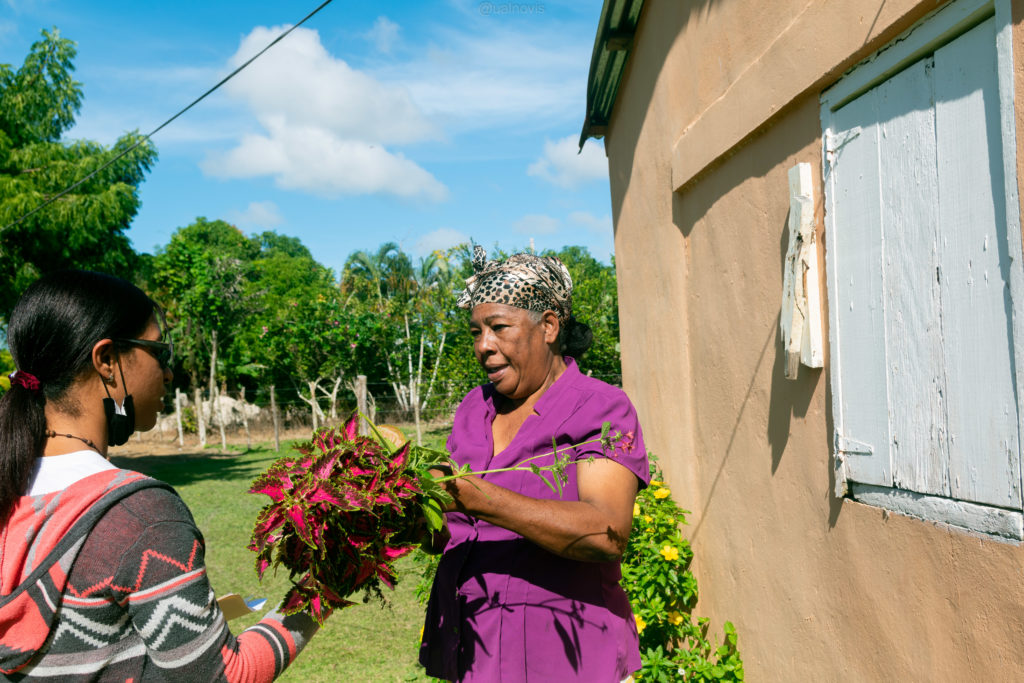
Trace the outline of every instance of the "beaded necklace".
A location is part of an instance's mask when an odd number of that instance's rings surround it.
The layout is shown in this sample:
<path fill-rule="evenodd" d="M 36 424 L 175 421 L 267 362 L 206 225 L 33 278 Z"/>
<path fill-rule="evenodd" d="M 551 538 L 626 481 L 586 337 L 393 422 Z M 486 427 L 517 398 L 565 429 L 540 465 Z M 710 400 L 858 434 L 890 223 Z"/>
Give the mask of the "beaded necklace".
<path fill-rule="evenodd" d="M 76 439 L 84 443 L 99 453 L 102 451 L 89 439 L 75 435 L 66 433 L 56 433 L 55 431 L 47 429 L 45 434 L 48 438 L 61 437 Z"/>

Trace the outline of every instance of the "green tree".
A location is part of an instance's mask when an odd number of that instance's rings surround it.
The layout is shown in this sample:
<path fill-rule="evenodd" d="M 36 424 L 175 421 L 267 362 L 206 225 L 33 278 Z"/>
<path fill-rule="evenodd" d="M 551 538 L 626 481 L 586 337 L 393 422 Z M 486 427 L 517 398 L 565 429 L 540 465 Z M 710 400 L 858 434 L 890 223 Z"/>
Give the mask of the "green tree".
<path fill-rule="evenodd" d="M 80 267 L 133 277 L 137 258 L 125 234 L 140 205 L 138 187 L 156 158 L 155 148 L 147 141 L 61 198 L 20 221 L 13 222 L 139 142 L 138 132 L 124 134 L 110 148 L 92 141 L 62 141 L 62 136 L 71 128 L 82 103 L 82 86 L 72 78 L 75 44 L 54 28 L 33 44 L 21 68 L 0 64 L 0 263 L 0 315 L 6 317 L 20 293 L 43 273 L 63 268 Z"/>
<path fill-rule="evenodd" d="M 573 280 L 573 316 L 590 327 L 593 334 L 593 346 L 578 359 L 582 372 L 590 372 L 595 376 L 612 383 L 620 383 L 621 377 L 617 283 L 614 262 L 610 266 L 602 264 L 590 254 L 584 246 L 567 246 L 557 251 L 545 251 L 546 255 L 556 256 L 565 263 Z"/>
<path fill-rule="evenodd" d="M 253 261 L 259 252 L 259 245 L 233 226 L 221 220 L 210 221 L 199 216 L 191 225 L 177 229 L 167 246 L 158 251 L 151 263 L 151 287 L 159 300 L 165 303 L 172 334 L 183 366 L 193 387 L 200 387 L 208 376 L 211 387 L 218 377 L 225 381 L 231 378 L 232 370 L 238 366 L 235 339 L 255 307 L 254 294 L 248 285 Z"/>
<path fill-rule="evenodd" d="M 248 359 L 275 385 L 292 386 L 301 398 L 309 404 L 315 421 L 323 417 L 319 402 L 320 393 L 330 400 L 331 418 L 335 417 L 339 391 L 356 355 L 346 339 L 349 329 L 347 312 L 332 272 L 314 260 L 307 250 L 297 239 L 265 233 L 257 239 L 262 243 L 262 252 L 252 264 L 249 290 L 260 304 L 242 337 Z"/>
<path fill-rule="evenodd" d="M 413 265 L 408 255 L 394 242 L 388 242 L 381 245 L 376 252 L 358 251 L 352 253 L 347 260 L 342 274 L 341 289 L 347 295 L 365 301 L 375 300 L 378 308 L 382 311 L 386 309 L 386 302 L 395 299 L 405 301 L 411 296 L 416 287 Z"/>
<path fill-rule="evenodd" d="M 444 381 L 442 367 L 445 349 L 455 308 L 455 297 L 452 289 L 453 275 L 446 253 L 436 252 L 422 258 L 416 263 L 393 242 L 382 244 L 376 252 L 358 251 L 350 255 L 343 271 L 341 287 L 344 296 L 356 306 L 376 311 L 382 324 L 374 327 L 376 346 L 384 351 L 383 356 L 387 370 L 384 379 L 391 388 L 398 407 L 416 422 L 419 439 L 421 413 L 438 400 L 435 391 Z"/>

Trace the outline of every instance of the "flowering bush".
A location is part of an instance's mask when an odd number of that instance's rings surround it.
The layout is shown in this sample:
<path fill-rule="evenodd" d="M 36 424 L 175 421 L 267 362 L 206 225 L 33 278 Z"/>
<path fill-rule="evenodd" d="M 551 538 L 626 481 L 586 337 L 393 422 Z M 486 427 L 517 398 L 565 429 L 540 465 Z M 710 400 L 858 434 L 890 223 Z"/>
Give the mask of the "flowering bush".
<path fill-rule="evenodd" d="M 735 631 L 731 622 L 725 622 L 723 643 L 715 649 L 707 638 L 708 618 L 694 618 L 690 612 L 698 598 L 697 582 L 687 567 L 693 556 L 689 543 L 681 534 L 680 525 L 685 523 L 685 513 L 672 499 L 670 490 L 661 480 L 661 474 L 652 458 L 650 486 L 638 493 L 633 512 L 633 523 L 629 544 L 622 560 L 623 585 L 632 605 L 640 638 L 642 669 L 634 678 L 644 681 L 742 681 L 744 674 Z"/>

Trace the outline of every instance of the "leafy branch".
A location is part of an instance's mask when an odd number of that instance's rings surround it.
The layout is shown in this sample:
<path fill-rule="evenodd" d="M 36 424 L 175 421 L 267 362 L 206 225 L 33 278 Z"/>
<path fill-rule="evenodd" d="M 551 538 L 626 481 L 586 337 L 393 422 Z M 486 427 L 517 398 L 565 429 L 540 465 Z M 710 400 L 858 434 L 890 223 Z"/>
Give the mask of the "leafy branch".
<path fill-rule="evenodd" d="M 447 452 L 392 442 L 368 420 L 373 437 L 357 436 L 358 414 L 353 414 L 342 429 L 328 428 L 315 432 L 311 441 L 295 445 L 300 457 L 287 456 L 278 460 L 254 482 L 249 492 L 268 496 L 272 501 L 259 512 L 248 548 L 257 554 L 256 569 L 260 579 L 269 568 L 286 567 L 293 585 L 281 609 L 287 615 L 304 610 L 321 623 L 332 610 L 353 604 L 347 597 L 360 590 L 384 599 L 379 586 L 393 587 L 398 577 L 393 563 L 419 544 L 424 524 L 430 533 L 444 528 L 444 510 L 453 500 L 443 484 L 458 478 L 514 470 L 534 472 L 560 496 L 568 479 L 566 469 L 575 462 L 570 459 L 571 449 L 599 442 L 607 452 L 617 447 L 632 448 L 632 434 L 610 434 L 610 425 L 606 422 L 599 437 L 561 448 L 553 441 L 552 451 L 538 454 L 509 467 L 478 471 L 454 463 Z M 554 455 L 554 463 L 539 466 L 535 460 Z M 436 469 L 451 473 L 434 476 Z"/>

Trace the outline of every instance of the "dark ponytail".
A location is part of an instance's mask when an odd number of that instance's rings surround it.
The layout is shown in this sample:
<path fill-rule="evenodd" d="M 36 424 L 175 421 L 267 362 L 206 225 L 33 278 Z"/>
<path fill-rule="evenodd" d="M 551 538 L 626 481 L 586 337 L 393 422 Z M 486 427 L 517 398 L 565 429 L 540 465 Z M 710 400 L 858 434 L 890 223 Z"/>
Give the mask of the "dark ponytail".
<path fill-rule="evenodd" d="M 25 494 L 36 458 L 42 455 L 46 438 L 45 404 L 52 403 L 58 410 L 74 415 L 80 409 L 67 398 L 68 388 L 92 369 L 91 351 L 96 342 L 106 338 L 132 338 L 142 333 L 157 307 L 147 295 L 129 282 L 113 276 L 85 271 L 61 271 L 48 274 L 30 286 L 17 303 L 10 317 L 7 334 L 9 347 L 16 369 L 38 378 L 39 389 L 30 389 L 17 382 L 0 399 L 0 520 L 5 520 L 19 497 Z"/>

